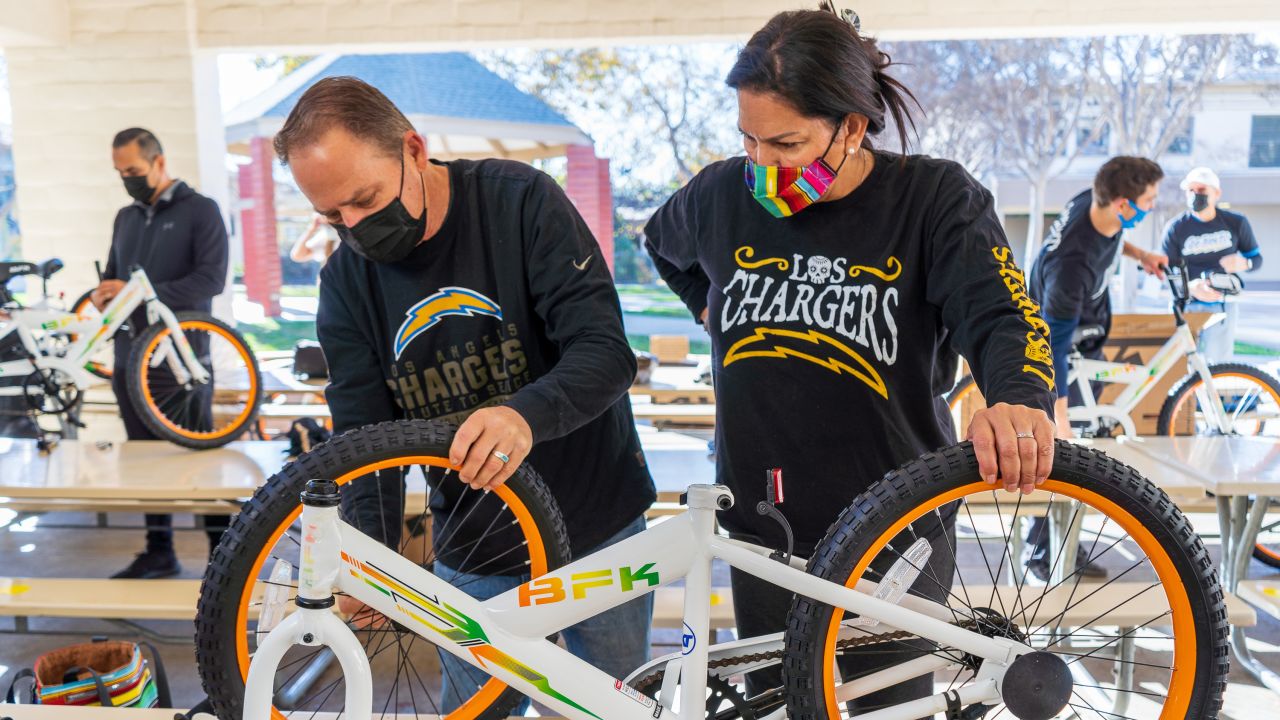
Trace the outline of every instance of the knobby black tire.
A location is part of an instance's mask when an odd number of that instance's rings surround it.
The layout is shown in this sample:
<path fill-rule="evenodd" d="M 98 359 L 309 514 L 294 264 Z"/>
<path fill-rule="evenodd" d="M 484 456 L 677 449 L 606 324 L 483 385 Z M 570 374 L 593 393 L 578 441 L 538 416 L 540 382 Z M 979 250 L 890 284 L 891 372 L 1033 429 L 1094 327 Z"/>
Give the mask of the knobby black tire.
<path fill-rule="evenodd" d="M 370 425 L 339 435 L 309 451 L 268 479 L 234 519 L 211 558 L 202 583 L 196 618 L 196 658 L 202 685 L 219 718 L 241 718 L 245 682 L 235 648 L 238 639 L 247 629 L 237 626 L 237 612 L 246 584 L 257 580 L 249 576 L 255 562 L 274 532 L 300 505 L 299 497 L 309 479 L 335 479 L 377 462 L 415 456 L 446 458 L 456 427 L 448 423 L 408 420 Z M 568 535 L 560 511 L 549 489 L 533 469 L 523 464 L 506 484 L 529 510 L 546 549 L 549 570 L 569 563 L 570 556 Z M 483 718 L 505 718 L 524 696 L 509 687 L 479 715 Z"/>
<path fill-rule="evenodd" d="M 1167 495 L 1132 469 L 1098 452 L 1058 440 L 1051 479 L 1085 488 L 1111 501 L 1145 525 L 1168 554 L 1188 594 L 1196 630 L 1195 649 L 1197 668 L 1188 718 L 1213 718 L 1221 707 L 1228 668 L 1228 625 L 1224 598 L 1212 558 L 1191 525 Z M 968 442 L 920 457 L 890 473 L 857 498 L 833 524 L 808 564 L 809 573 L 845 585 L 858 562 L 894 523 L 932 498 L 980 480 L 972 444 Z M 788 717 L 803 720 L 827 717 L 825 689 L 818 682 L 833 607 L 799 596 L 793 602 L 785 638 L 784 679 L 788 693 Z"/>
<path fill-rule="evenodd" d="M 1184 401 L 1193 402 L 1193 398 L 1188 398 L 1202 382 L 1198 374 L 1192 373 L 1177 384 L 1167 397 L 1162 406 L 1158 417 L 1157 434 L 1163 436 L 1172 435 L 1174 414 Z M 1238 363 L 1218 363 L 1208 366 L 1212 377 L 1236 375 L 1245 375 L 1271 391 L 1273 398 L 1280 399 L 1280 383 L 1268 373 L 1248 364 Z"/>
<path fill-rule="evenodd" d="M 256 380 L 252 394 L 248 401 L 251 411 L 238 422 L 224 429 L 215 436 L 204 438 L 193 438 L 174 431 L 155 411 L 144 395 L 144 366 L 146 349 L 158 335 L 169 330 L 163 322 L 151 323 L 134 341 L 127 370 L 129 374 L 129 399 L 146 426 L 158 437 L 178 445 L 194 449 L 211 449 L 221 447 L 241 437 L 254 426 L 258 412 L 264 396 L 262 377 L 258 361 L 246 339 L 236 330 L 224 322 L 207 313 L 186 311 L 175 313 L 178 322 L 197 321 L 212 324 L 228 334 L 229 340 L 243 350 L 249 366 L 247 370 Z"/>

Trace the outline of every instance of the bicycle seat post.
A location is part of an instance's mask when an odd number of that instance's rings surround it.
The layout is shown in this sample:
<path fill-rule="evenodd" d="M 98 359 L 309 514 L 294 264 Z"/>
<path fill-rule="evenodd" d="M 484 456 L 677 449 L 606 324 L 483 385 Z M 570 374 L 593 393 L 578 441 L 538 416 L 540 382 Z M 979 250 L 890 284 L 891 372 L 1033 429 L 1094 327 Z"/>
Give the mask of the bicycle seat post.
<path fill-rule="evenodd" d="M 262 639 L 251 663 L 245 689 L 244 720 L 267 720 L 271 717 L 275 674 L 283 657 L 293 645 L 328 646 L 339 660 L 346 684 L 345 717 L 355 720 L 370 720 L 372 713 L 372 681 L 368 658 L 363 647 L 347 625 L 333 613 L 335 598 L 333 592 L 341 567 L 341 551 L 338 509 L 339 497 L 336 482 L 325 480 L 309 480 L 301 497 L 302 508 L 301 517 L 302 538 L 298 576 L 297 610 L 286 618 Z"/>

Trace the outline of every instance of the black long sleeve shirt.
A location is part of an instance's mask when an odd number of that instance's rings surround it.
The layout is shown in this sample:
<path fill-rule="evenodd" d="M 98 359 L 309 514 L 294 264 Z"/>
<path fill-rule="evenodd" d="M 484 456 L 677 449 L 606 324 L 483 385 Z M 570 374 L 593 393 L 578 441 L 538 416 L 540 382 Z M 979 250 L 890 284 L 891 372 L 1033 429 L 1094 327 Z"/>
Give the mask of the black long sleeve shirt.
<path fill-rule="evenodd" d="M 707 308 L 717 400 L 717 476 L 737 494 L 736 507 L 720 515 L 726 529 L 777 545 L 783 538 L 775 525 L 757 517 L 754 505 L 765 497 L 766 469 L 783 468 L 787 493 L 781 507 L 803 552 L 817 542 L 841 509 L 887 471 L 920 454 L 955 442 L 943 395 L 954 382 L 958 349 L 971 363 L 988 402 L 1009 402 L 1051 411 L 1053 381 L 1046 327 L 1030 299 L 994 211 L 991 195 L 954 163 L 916 156 L 905 158 L 877 153 L 871 175 L 847 197 L 814 205 L 790 218 L 774 218 L 754 200 L 744 184 L 742 157 L 710 165 L 675 195 L 646 224 L 646 244 L 664 278 L 696 316 Z"/>
<path fill-rule="evenodd" d="M 181 181 L 177 181 L 152 205 L 136 202 L 121 209 L 114 220 L 111 248 L 103 274 L 104 279 L 128 280 L 133 266 L 141 266 L 146 272 L 160 301 L 174 311 L 192 310 L 210 312 L 213 297 L 224 291 L 228 267 L 228 245 L 227 232 L 216 201 L 197 192 Z M 134 319 L 141 322 L 141 309 Z"/>
<path fill-rule="evenodd" d="M 451 194 L 447 214 L 440 230 L 399 263 L 381 264 L 365 260 L 344 245 L 322 269 L 317 331 L 331 374 L 326 394 L 338 432 L 399 417 L 461 421 L 476 409 L 496 405 L 511 406 L 530 424 L 535 444 L 527 460 L 547 482 L 561 508 L 574 550 L 580 552 L 611 537 L 645 511 L 657 497 L 640 448 L 627 391 L 636 373 L 635 357 L 626 340 L 617 293 L 598 244 L 562 190 L 548 176 L 524 164 L 498 160 L 447 162 Z"/>

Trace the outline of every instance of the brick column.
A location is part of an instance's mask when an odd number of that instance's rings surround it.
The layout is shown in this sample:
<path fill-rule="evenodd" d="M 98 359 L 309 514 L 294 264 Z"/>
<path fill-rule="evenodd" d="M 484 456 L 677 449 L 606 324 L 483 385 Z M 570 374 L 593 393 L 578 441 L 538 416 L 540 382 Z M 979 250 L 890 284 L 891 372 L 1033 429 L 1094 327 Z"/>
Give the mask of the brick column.
<path fill-rule="evenodd" d="M 238 185 L 242 205 L 241 216 L 241 232 L 244 256 L 244 279 L 248 300 L 263 306 L 265 315 L 269 317 L 278 317 L 281 312 L 279 300 L 282 281 L 282 273 L 278 244 L 272 168 L 273 154 L 269 138 L 255 137 L 250 142 L 250 163 L 239 168 Z"/>
<path fill-rule="evenodd" d="M 611 273 L 614 265 L 613 210 L 609 160 L 596 157 L 593 146 L 587 145 L 572 145 L 567 148 L 568 169 L 567 173 L 566 192 L 587 224 L 600 246 L 602 254 Z"/>

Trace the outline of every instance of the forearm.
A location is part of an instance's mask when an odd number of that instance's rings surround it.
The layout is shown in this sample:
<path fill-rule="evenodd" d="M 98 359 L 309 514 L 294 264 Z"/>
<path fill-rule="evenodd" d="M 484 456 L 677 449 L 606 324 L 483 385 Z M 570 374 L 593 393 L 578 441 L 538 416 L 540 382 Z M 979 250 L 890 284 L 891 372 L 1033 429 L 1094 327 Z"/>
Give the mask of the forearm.
<path fill-rule="evenodd" d="M 1130 242 L 1124 241 L 1123 254 L 1128 257 L 1138 261 L 1140 263 L 1144 262 L 1149 253 Z"/>
<path fill-rule="evenodd" d="M 581 338 L 571 343 L 553 369 L 541 378 L 519 390 L 506 404 L 520 414 L 531 427 L 534 443 L 564 436 L 583 426 L 600 415 L 627 393 L 635 377 L 636 367 L 635 356 L 619 330 L 618 334 L 607 333 Z"/>

